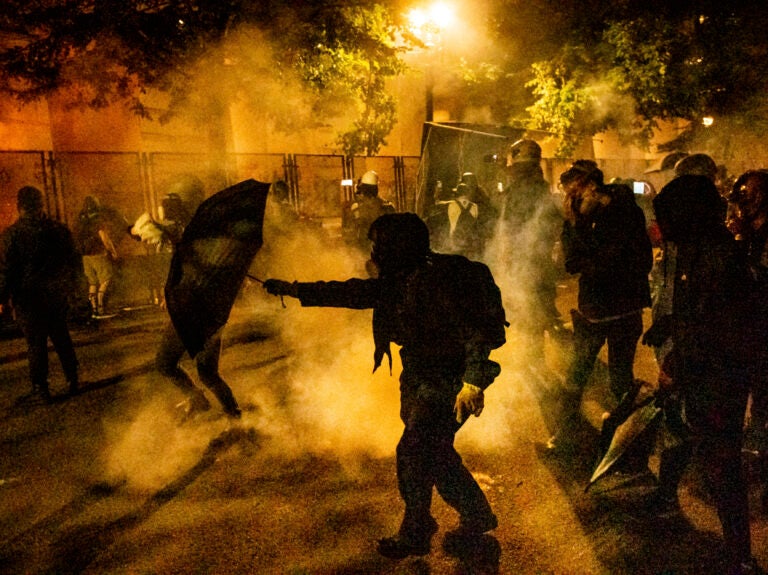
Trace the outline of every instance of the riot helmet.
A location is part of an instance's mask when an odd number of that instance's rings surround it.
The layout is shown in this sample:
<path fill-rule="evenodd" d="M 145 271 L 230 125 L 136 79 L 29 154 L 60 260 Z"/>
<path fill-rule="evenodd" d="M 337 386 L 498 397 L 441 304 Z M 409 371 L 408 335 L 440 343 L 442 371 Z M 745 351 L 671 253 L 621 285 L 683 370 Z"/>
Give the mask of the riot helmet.
<path fill-rule="evenodd" d="M 368 197 L 374 197 L 378 196 L 378 184 L 379 178 L 377 172 L 371 170 L 364 173 L 358 182 L 356 193 Z"/>
<path fill-rule="evenodd" d="M 176 195 L 184 204 L 186 209 L 190 214 L 194 213 L 205 198 L 204 186 L 202 182 L 198 177 L 191 174 L 181 174 L 173 180 L 167 191 L 167 196 Z"/>
<path fill-rule="evenodd" d="M 532 139 L 522 139 L 515 142 L 509 147 L 508 156 L 512 163 L 525 162 L 540 162 L 542 157 L 542 151 L 540 145 Z"/>
<path fill-rule="evenodd" d="M 707 177 L 714 182 L 717 175 L 718 169 L 716 164 L 712 158 L 708 155 L 703 153 L 695 153 L 684 157 L 677 161 L 674 167 L 675 176 L 688 175 L 698 175 Z"/>

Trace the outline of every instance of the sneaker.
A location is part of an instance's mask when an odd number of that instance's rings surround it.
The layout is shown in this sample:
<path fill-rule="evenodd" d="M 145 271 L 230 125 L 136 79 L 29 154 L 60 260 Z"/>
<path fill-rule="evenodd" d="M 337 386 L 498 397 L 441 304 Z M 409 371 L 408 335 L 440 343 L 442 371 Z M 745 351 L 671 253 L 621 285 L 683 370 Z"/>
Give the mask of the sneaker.
<path fill-rule="evenodd" d="M 392 559 L 402 559 L 412 556 L 423 556 L 429 554 L 431 547 L 431 540 L 438 529 L 437 523 L 432 519 L 429 525 L 425 528 L 421 534 L 405 535 L 402 531 L 395 536 L 379 539 L 377 546 L 377 551 L 383 556 Z"/>

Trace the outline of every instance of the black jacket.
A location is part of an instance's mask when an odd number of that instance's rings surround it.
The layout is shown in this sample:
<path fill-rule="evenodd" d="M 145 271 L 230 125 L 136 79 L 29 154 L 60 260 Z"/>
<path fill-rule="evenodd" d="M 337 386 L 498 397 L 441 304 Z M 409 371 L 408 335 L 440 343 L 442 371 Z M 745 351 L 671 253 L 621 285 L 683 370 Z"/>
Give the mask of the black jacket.
<path fill-rule="evenodd" d="M 38 217 L 24 215 L 5 230 L 0 241 L 0 302 L 7 302 L 10 298 L 15 307 L 29 308 L 42 300 L 51 303 L 64 304 L 69 296 L 77 289 L 77 281 L 82 271 L 82 260 L 75 247 L 72 235 L 66 226 L 44 216 Z"/>
<path fill-rule="evenodd" d="M 624 186 L 603 186 L 602 191 L 611 195 L 611 202 L 602 208 L 591 218 L 572 224 L 566 220 L 561 236 L 566 270 L 572 274 L 579 274 L 578 308 L 580 312 L 589 319 L 598 320 L 622 315 L 651 306 L 649 280 L 648 275 L 653 264 L 652 247 L 646 230 L 644 214 L 634 201 L 631 190 L 627 194 Z"/>
<path fill-rule="evenodd" d="M 298 283 L 298 296 L 303 306 L 319 306 L 374 310 L 375 369 L 389 352 L 390 341 L 400 345 L 404 374 L 411 371 L 434 381 L 461 379 L 485 389 L 499 373 L 498 364 L 488 360 L 489 352 L 505 343 L 505 316 L 500 293 L 487 266 L 458 255 L 430 254 L 425 264 L 401 276 L 385 279 L 350 279 L 343 281 Z"/>

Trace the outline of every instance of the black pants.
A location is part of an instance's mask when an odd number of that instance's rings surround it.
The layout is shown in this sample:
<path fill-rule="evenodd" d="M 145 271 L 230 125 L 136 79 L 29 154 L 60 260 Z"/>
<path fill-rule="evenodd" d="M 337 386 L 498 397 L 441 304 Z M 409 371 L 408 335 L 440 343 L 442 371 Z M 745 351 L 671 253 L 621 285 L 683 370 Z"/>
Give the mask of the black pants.
<path fill-rule="evenodd" d="M 195 359 L 199 377 L 205 386 L 211 390 L 223 407 L 225 412 L 232 414 L 238 410 L 238 404 L 229 386 L 221 377 L 219 373 L 219 360 L 221 349 L 221 329 L 205 342 L 204 348 L 196 355 Z M 169 323 L 163 334 L 161 344 L 156 356 L 156 368 L 163 375 L 167 377 L 188 396 L 199 393 L 199 389 L 195 385 L 188 374 L 179 366 L 179 362 L 183 356 L 186 350 L 173 325 Z"/>
<path fill-rule="evenodd" d="M 617 399 L 634 389 L 633 367 L 637 345 L 643 330 L 642 313 L 638 312 L 619 319 L 596 323 L 588 322 L 579 312 L 572 312 L 574 332 L 574 358 L 569 371 L 569 381 L 580 393 L 584 389 L 592 373 L 597 356 L 603 345 L 607 343 L 608 349 L 608 367 L 611 391 Z"/>
<path fill-rule="evenodd" d="M 460 388 L 461 381 L 430 381 L 410 376 L 404 372 L 401 377 L 401 418 L 406 426 L 397 447 L 397 472 L 399 491 L 405 503 L 405 516 L 399 534 L 404 537 L 418 539 L 435 523 L 430 511 L 433 486 L 449 506 L 457 510 L 463 520 L 483 519 L 489 516 L 492 512 L 484 493 L 463 463 L 453 444 L 455 434 L 460 426 L 456 421 L 453 410 L 456 394 Z"/>
<path fill-rule="evenodd" d="M 27 302 L 15 306 L 17 321 L 24 335 L 28 349 L 29 372 L 33 390 L 47 391 L 49 369 L 47 344 L 50 337 L 61 364 L 66 380 L 71 384 L 78 384 L 78 363 L 67 323 L 67 305 L 65 301 L 42 301 L 36 302 Z"/>
<path fill-rule="evenodd" d="M 703 468 L 709 489 L 713 497 L 722 528 L 726 549 L 733 562 L 745 561 L 751 557 L 751 549 L 747 486 L 742 467 L 742 434 L 749 389 L 749 375 L 746 369 L 724 368 L 713 363 L 696 366 L 695 373 L 688 373 L 683 384 L 682 403 L 676 411 L 673 405 L 665 404 L 665 425 L 675 440 L 668 444 L 662 452 L 660 460 L 659 491 L 665 496 L 674 496 L 685 470 L 695 456 Z"/>

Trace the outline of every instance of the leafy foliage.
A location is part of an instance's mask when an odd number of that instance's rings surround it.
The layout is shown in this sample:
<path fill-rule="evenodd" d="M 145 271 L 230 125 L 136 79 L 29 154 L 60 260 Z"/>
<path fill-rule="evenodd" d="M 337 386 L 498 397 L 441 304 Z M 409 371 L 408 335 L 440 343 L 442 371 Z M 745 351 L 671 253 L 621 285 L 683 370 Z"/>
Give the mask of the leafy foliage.
<path fill-rule="evenodd" d="M 376 153 L 395 122 L 394 104 L 385 91 L 386 80 L 403 70 L 395 45 L 396 27 L 385 4 L 366 0 L 344 3 L 327 0 L 308 2 L 245 0 L 5 0 L 0 5 L 0 28 L 7 37 L 0 52 L 0 88 L 25 103 L 57 92 L 67 94 L 71 105 L 98 108 L 125 101 L 135 112 L 146 117 L 157 116 L 164 121 L 185 112 L 205 121 L 236 98 L 269 104 L 276 127 L 286 129 L 321 123 L 345 110 L 359 109 L 360 115 L 351 130 L 339 137 L 346 153 Z M 146 99 L 150 88 L 168 95 L 167 105 L 158 112 Z"/>

